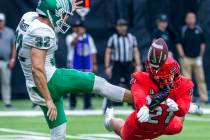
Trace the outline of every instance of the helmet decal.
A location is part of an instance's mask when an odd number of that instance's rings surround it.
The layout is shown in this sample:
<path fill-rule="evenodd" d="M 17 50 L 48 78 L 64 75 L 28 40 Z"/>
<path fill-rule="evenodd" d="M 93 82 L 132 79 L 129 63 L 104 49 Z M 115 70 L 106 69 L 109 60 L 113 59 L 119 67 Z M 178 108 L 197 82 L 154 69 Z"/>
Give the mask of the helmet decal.
<path fill-rule="evenodd" d="M 161 50 L 160 54 L 159 63 L 161 63 L 163 53 L 162 52 Z"/>
<path fill-rule="evenodd" d="M 155 51 L 155 49 L 153 49 L 153 60 L 152 60 L 155 65 L 157 62 Z"/>
<path fill-rule="evenodd" d="M 70 13 L 71 13 L 70 9 L 70 5 L 71 5 L 69 0 L 57 0 L 57 6 L 59 9 L 63 9 L 65 12 Z"/>
<path fill-rule="evenodd" d="M 166 43 L 162 38 L 158 38 L 160 39 L 155 40 L 150 47 L 149 50 L 147 57 L 148 64 L 146 64 L 150 66 L 148 67 L 152 67 L 156 69 L 163 65 L 166 60 L 168 56 L 168 48 Z"/>
<path fill-rule="evenodd" d="M 152 45 L 153 47 L 159 49 L 163 49 L 163 46 L 155 43 L 155 41 Z"/>

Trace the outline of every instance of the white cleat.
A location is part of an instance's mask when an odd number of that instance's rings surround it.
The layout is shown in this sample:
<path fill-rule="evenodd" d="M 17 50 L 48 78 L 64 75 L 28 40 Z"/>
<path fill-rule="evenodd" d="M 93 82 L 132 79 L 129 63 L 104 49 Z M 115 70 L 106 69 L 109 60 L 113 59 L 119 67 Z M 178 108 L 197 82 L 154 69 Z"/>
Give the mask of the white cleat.
<path fill-rule="evenodd" d="M 110 122 L 113 117 L 114 119 L 114 109 L 112 108 L 107 108 L 105 113 L 105 117 L 104 124 L 105 128 L 109 131 L 113 131 L 111 127 L 110 126 Z"/>
<path fill-rule="evenodd" d="M 189 113 L 192 114 L 199 115 L 199 116 L 203 115 L 203 111 L 200 107 L 200 106 L 194 103 L 191 103 L 190 106 Z"/>

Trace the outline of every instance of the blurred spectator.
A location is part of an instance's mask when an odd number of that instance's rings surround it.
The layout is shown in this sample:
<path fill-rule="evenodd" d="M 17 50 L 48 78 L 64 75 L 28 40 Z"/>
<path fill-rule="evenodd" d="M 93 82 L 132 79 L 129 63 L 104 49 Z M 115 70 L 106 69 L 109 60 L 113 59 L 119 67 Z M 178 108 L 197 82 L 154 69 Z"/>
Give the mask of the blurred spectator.
<path fill-rule="evenodd" d="M 188 13 L 187 13 L 185 21 L 186 23 L 187 24 L 183 26 L 181 32 L 181 45 L 180 43 L 177 47 L 178 52 L 180 56 L 180 61 L 182 68 L 183 75 L 185 75 L 187 77 L 191 78 L 192 74 L 192 71 L 195 75 L 195 77 L 198 85 L 198 89 L 201 101 L 206 102 L 208 101 L 207 87 L 206 86 L 204 73 L 203 66 L 203 58 L 206 46 L 204 36 L 204 34 L 200 26 L 196 25 L 196 16 L 194 13 L 190 12 Z"/>
<path fill-rule="evenodd" d="M 115 33 L 109 38 L 105 54 L 105 72 L 108 77 L 111 78 L 111 83 L 117 85 L 120 83 L 121 78 L 125 78 L 125 83 L 128 89 L 130 86 L 130 78 L 133 71 L 133 67 L 132 62 L 134 58 L 135 62 L 135 70 L 137 71 L 141 71 L 140 53 L 139 52 L 137 41 L 135 36 L 130 33 L 128 33 L 128 28 L 127 21 L 123 19 L 119 19 L 117 22 L 116 28 L 117 32 Z M 113 61 L 113 67 L 111 67 L 111 61 Z"/>
<path fill-rule="evenodd" d="M 157 26 L 157 27 L 152 33 L 152 39 L 155 40 L 153 39 L 163 38 L 167 44 L 170 52 L 172 52 L 174 56 L 173 57 L 177 59 L 177 53 L 175 45 L 179 42 L 178 36 L 176 32 L 172 29 L 173 28 L 169 26 L 168 18 L 167 15 L 163 14 L 160 14 L 157 18 L 156 22 Z"/>
<path fill-rule="evenodd" d="M 84 24 L 83 21 L 77 20 L 73 25 L 73 33 L 67 36 L 66 38 L 66 42 L 68 50 L 67 62 L 68 67 L 71 68 L 87 72 L 96 72 L 97 70 L 97 56 L 96 58 L 97 52 L 96 47 L 93 39 L 90 34 L 86 33 L 86 29 Z M 91 99 L 91 95 L 93 94 L 87 93 L 82 95 L 84 95 L 84 109 L 92 109 Z M 76 94 L 72 93 L 71 92 L 69 102 L 70 100 L 70 109 L 74 109 L 76 106 Z"/>
<path fill-rule="evenodd" d="M 6 108 L 10 108 L 12 107 L 11 100 L 11 87 L 10 83 L 11 77 L 11 71 L 15 64 L 16 57 L 15 40 L 15 35 L 13 30 L 5 26 L 5 15 L 2 13 L 0 13 L 0 63 L 1 81 L 1 90 L 3 102 Z"/>

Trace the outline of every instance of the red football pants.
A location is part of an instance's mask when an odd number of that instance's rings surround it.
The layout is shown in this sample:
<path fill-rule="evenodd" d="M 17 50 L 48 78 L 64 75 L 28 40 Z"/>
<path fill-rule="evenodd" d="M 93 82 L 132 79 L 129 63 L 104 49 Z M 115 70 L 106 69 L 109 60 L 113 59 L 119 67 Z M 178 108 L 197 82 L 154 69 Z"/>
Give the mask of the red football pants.
<path fill-rule="evenodd" d="M 126 120 L 125 124 L 121 129 L 121 136 L 123 140 L 138 140 L 153 139 L 158 137 L 162 135 L 173 135 L 181 132 L 183 127 L 183 125 L 182 120 L 178 117 L 174 117 L 169 124 L 166 129 L 161 132 L 161 130 L 158 134 L 158 132 L 147 132 L 137 128 L 132 124 L 129 120 L 129 118 Z"/>

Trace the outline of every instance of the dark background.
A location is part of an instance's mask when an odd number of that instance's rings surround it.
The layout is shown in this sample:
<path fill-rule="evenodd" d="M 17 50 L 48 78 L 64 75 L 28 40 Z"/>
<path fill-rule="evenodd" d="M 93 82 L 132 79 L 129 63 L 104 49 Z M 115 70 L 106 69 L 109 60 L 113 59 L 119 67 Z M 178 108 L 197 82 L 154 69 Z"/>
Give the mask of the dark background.
<path fill-rule="evenodd" d="M 129 22 L 130 30 L 137 38 L 140 45 L 139 45 L 143 58 L 146 53 L 148 47 L 151 40 L 150 35 L 155 26 L 155 20 L 158 14 L 163 13 L 168 15 L 171 26 L 178 32 L 181 26 L 183 25 L 186 12 L 191 11 L 197 13 L 198 17 L 198 23 L 203 27 L 208 46 L 206 52 L 204 62 L 206 77 L 207 85 L 210 90 L 210 57 L 209 53 L 210 39 L 210 0 L 92 0 L 93 4 L 90 12 L 86 18 L 86 24 L 88 31 L 93 37 L 95 41 L 98 51 L 98 57 L 99 65 L 103 65 L 104 52 L 106 45 L 107 40 L 109 36 L 114 32 L 115 23 L 118 18 L 126 18 Z M 30 11 L 34 11 L 36 7 L 38 0 L 1 0 L 0 11 L 6 14 L 7 25 L 15 30 L 16 27 L 21 17 L 25 12 Z M 13 71 L 12 82 L 12 94 L 13 98 L 20 98 L 27 97 L 25 86 L 24 77 L 18 61 Z M 65 67 L 66 63 L 66 56 L 65 35 L 59 34 L 59 48 L 56 54 L 57 61 L 58 67 Z M 78 15 L 74 14 L 76 15 L 71 20 L 78 18 Z M 101 69 L 100 76 L 103 72 Z"/>

